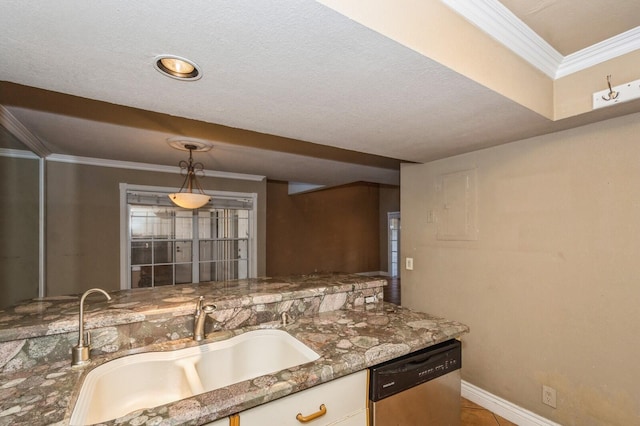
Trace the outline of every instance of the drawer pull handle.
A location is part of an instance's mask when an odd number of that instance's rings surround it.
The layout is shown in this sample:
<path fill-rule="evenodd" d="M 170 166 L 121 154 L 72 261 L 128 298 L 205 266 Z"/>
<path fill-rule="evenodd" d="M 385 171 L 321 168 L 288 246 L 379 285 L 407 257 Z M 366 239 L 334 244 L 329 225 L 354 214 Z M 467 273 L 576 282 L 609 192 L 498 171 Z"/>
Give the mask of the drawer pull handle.
<path fill-rule="evenodd" d="M 321 404 L 318 411 L 314 413 L 307 416 L 304 416 L 300 413 L 297 414 L 296 418 L 299 422 L 303 423 L 307 423 L 322 416 L 326 414 L 327 412 L 326 406 L 323 404 Z"/>

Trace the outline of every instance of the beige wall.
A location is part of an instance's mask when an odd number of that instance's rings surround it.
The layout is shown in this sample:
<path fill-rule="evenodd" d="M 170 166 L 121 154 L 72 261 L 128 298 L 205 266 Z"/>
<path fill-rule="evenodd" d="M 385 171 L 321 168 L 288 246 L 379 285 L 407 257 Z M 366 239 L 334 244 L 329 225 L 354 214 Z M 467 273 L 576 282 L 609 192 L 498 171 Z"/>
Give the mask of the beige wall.
<path fill-rule="evenodd" d="M 556 80 L 546 75 L 438 0 L 378 0 L 365 2 L 358 0 L 318 0 L 324 5 L 404 45 L 549 119 L 556 120 L 579 115 L 592 110 L 592 93 L 606 89 L 606 76 L 612 74 L 614 86 L 632 81 L 640 78 L 640 70 L 637 66 L 640 54 L 637 50 Z"/>
<path fill-rule="evenodd" d="M 47 163 L 47 219 L 46 292 L 48 296 L 82 292 L 93 287 L 100 287 L 108 291 L 117 290 L 120 286 L 120 240 L 119 183 L 173 187 L 180 186 L 182 178 L 178 174 L 148 172 L 133 170 L 52 162 Z M 211 178 L 198 179 L 205 189 L 258 193 L 258 275 L 265 275 L 265 237 L 266 181 L 258 182 Z"/>
<path fill-rule="evenodd" d="M 631 82 L 640 79 L 640 51 L 636 50 L 630 53 L 580 71 L 554 81 L 555 112 L 554 119 L 558 120 L 591 111 L 593 104 L 592 94 L 603 90 L 608 89 L 606 76 L 611 74 L 613 87 Z"/>
<path fill-rule="evenodd" d="M 640 180 L 640 113 L 422 165 L 403 165 L 401 172 L 402 255 L 414 257 L 414 271 L 402 271 L 402 304 L 464 322 L 472 328 L 464 340 L 463 379 L 524 408 L 567 426 L 628 425 L 640 423 L 640 384 L 635 366 L 640 350 Z M 442 174 L 477 168 L 477 219 L 478 237 L 476 241 L 440 241 L 436 237 L 438 223 L 426 221 L 430 209 L 442 220 Z M 558 389 L 557 410 L 541 404 L 542 383 Z"/>
<path fill-rule="evenodd" d="M 0 156 L 0 204 L 0 309 L 14 304 L 19 301 L 33 298 L 38 296 L 39 266 L 39 236 L 38 232 L 39 216 L 39 169 L 39 161 L 35 159 L 25 159 L 5 157 Z"/>

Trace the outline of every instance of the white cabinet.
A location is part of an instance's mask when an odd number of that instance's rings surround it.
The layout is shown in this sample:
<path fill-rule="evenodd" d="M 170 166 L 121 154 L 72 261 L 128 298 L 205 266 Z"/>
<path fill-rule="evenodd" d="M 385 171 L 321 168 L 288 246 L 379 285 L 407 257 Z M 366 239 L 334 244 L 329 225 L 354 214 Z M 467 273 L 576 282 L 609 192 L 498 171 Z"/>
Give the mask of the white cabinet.
<path fill-rule="evenodd" d="M 213 422 L 209 423 L 208 423 L 204 426 L 229 426 L 229 419 L 228 417 L 224 417 L 226 418 L 219 419 Z"/>
<path fill-rule="evenodd" d="M 367 369 L 309 389 L 239 413 L 241 426 L 300 426 L 304 425 L 315 426 L 366 426 L 367 392 Z M 316 414 L 317 418 L 304 422 L 305 418 L 311 418 Z M 298 414 L 302 415 L 302 420 L 297 419 Z M 324 405 L 324 410 L 320 408 Z"/>
<path fill-rule="evenodd" d="M 330 423 L 330 426 L 362 426 L 367 424 L 367 413 L 366 409 L 361 409 L 355 413 L 334 423 Z M 312 422 L 309 426 L 313 426 Z"/>

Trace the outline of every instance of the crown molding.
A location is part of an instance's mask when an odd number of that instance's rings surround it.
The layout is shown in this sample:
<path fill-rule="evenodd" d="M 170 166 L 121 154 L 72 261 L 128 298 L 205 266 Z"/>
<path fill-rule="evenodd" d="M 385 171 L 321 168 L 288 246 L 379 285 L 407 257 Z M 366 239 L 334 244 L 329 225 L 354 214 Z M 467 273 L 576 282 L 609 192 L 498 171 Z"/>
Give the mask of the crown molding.
<path fill-rule="evenodd" d="M 632 29 L 586 48 L 572 54 L 566 56 L 560 65 L 556 74 L 556 78 L 560 78 L 629 53 L 634 51 L 640 49 L 640 26 Z"/>
<path fill-rule="evenodd" d="M 5 157 L 25 159 L 40 159 L 40 157 L 36 154 L 31 151 L 27 150 L 10 149 L 6 148 L 0 148 L 0 157 Z"/>
<path fill-rule="evenodd" d="M 511 50 L 548 76 L 554 79 L 557 70 L 563 59 L 562 55 L 497 0 L 440 0 L 445 4 L 483 31 Z"/>
<path fill-rule="evenodd" d="M 46 157 L 51 153 L 37 136 L 32 133 L 4 106 L 0 104 L 0 125 L 6 128 L 11 134 L 28 148 L 40 157 Z"/>
<path fill-rule="evenodd" d="M 106 167 L 136 170 L 152 172 L 170 173 L 181 174 L 181 168 L 174 166 L 158 165 L 152 164 L 113 160 L 85 157 L 57 154 L 52 154 L 46 157 L 46 161 L 76 164 L 102 167 Z M 211 177 L 252 181 L 261 181 L 265 179 L 265 176 L 238 173 L 204 170 L 204 177 Z"/>
<path fill-rule="evenodd" d="M 46 158 L 47 161 L 126 169 L 180 174 L 181 170 L 179 167 L 113 160 L 57 154 L 51 153 L 40 140 L 34 135 L 7 109 L 0 104 L 0 124 L 4 127 L 15 137 L 33 151 L 0 148 L 0 156 L 35 159 L 33 158 Z M 238 180 L 259 181 L 264 180 L 266 176 L 237 173 L 205 170 L 203 176 Z"/>
<path fill-rule="evenodd" d="M 631 52 L 640 48 L 640 26 L 569 55 L 563 56 L 502 4 L 497 0 L 440 0 L 446 5 L 483 31 L 511 50 L 542 72 L 553 79 L 560 78 L 585 69 Z"/>

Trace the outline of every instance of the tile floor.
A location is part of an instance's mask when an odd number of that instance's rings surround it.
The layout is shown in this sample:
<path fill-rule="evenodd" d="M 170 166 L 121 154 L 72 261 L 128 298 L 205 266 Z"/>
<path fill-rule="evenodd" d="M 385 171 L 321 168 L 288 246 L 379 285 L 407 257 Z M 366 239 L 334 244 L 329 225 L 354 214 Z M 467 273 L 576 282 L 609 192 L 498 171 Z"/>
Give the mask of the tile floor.
<path fill-rule="evenodd" d="M 517 426 L 516 424 L 509 421 L 472 402 L 462 397 L 461 402 L 461 426 Z"/>

